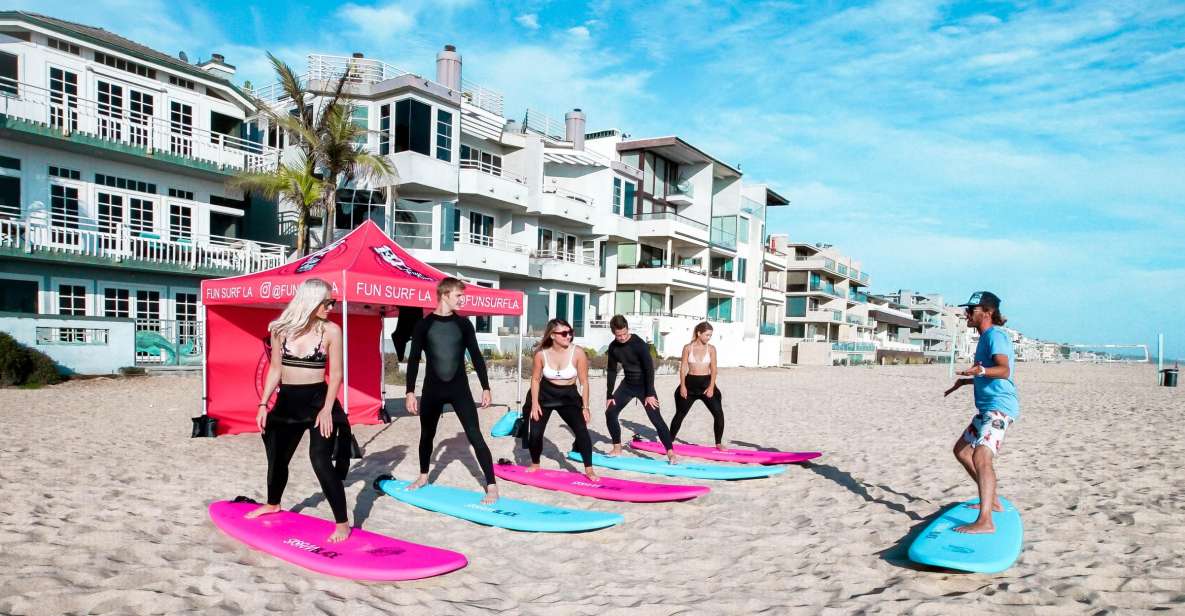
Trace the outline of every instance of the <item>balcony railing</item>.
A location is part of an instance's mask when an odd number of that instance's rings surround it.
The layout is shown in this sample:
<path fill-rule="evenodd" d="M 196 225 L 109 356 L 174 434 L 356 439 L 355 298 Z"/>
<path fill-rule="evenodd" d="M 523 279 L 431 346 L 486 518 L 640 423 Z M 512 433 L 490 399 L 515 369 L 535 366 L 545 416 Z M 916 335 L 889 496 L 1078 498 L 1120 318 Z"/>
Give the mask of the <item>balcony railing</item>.
<path fill-rule="evenodd" d="M 201 363 L 203 339 L 203 322 L 195 320 L 168 320 L 153 318 L 137 318 L 135 340 L 136 363 L 140 365 L 197 365 Z"/>
<path fill-rule="evenodd" d="M 830 312 L 832 316 L 832 321 L 838 322 L 842 322 L 843 316 L 842 311 L 835 309 L 830 309 L 826 312 Z"/>
<path fill-rule="evenodd" d="M 832 342 L 832 351 L 851 352 L 872 352 L 876 351 L 876 344 L 873 342 Z"/>
<path fill-rule="evenodd" d="M 711 242 L 714 247 L 727 249 L 735 251 L 737 246 L 737 234 L 719 229 L 713 229 L 711 235 Z"/>
<path fill-rule="evenodd" d="M 481 234 L 476 233 L 455 231 L 453 235 L 454 244 L 458 244 L 480 246 L 513 253 L 524 254 L 528 252 L 527 245 L 507 241 Z"/>
<path fill-rule="evenodd" d="M 708 231 L 709 226 L 702 222 L 683 216 L 671 211 L 659 211 L 657 212 L 640 212 L 635 214 L 635 219 L 640 221 L 651 220 L 669 220 L 674 221 L 691 226 L 702 231 Z"/>
<path fill-rule="evenodd" d="M 546 185 L 541 189 L 543 193 L 551 194 L 589 206 L 593 206 L 594 202 L 593 197 L 552 184 Z"/>
<path fill-rule="evenodd" d="M 27 121 L 67 136 L 75 134 L 141 149 L 148 157 L 158 152 L 210 163 L 227 168 L 263 171 L 275 167 L 280 153 L 273 148 L 235 136 L 197 128 L 188 123 L 168 120 L 162 117 L 55 91 L 6 78 L 0 78 L 0 115 Z M 164 96 L 158 96 L 157 113 L 166 108 Z"/>
<path fill-rule="evenodd" d="M 525 185 L 526 181 L 525 177 L 506 171 L 500 166 L 496 166 L 484 161 L 472 160 L 461 160 L 459 164 L 461 169 L 473 169 L 485 174 L 506 179 L 521 184 Z"/>
<path fill-rule="evenodd" d="M 531 258 L 541 260 L 555 260 L 587 266 L 596 266 L 597 262 L 595 257 L 590 257 L 580 254 L 572 252 L 548 250 L 537 250 L 532 252 Z"/>
<path fill-rule="evenodd" d="M 854 289 L 849 289 L 848 298 L 850 301 L 862 303 L 868 303 L 869 297 L 867 293 L 855 291 Z"/>
<path fill-rule="evenodd" d="M 306 85 L 309 80 L 336 82 L 343 75 L 348 75 L 347 84 L 371 84 L 411 73 L 380 60 L 318 54 L 307 55 L 308 69 L 300 78 Z M 462 80 L 461 95 L 469 103 L 499 116 L 503 115 L 504 101 L 502 94 L 484 87 Z M 250 91 L 254 96 L 266 103 L 274 105 L 289 102 L 280 83 L 275 83 Z"/>
<path fill-rule="evenodd" d="M 281 245 L 219 236 L 194 234 L 188 229 L 173 227 L 162 232 L 148 231 L 108 218 L 91 219 L 60 212 L 31 213 L 22 217 L 16 208 L 0 206 L 0 247 L 15 249 L 31 254 L 37 252 L 105 258 L 121 261 L 181 266 L 193 270 L 203 269 L 234 273 L 248 273 L 281 265 L 286 261 L 287 247 Z"/>
<path fill-rule="evenodd" d="M 865 283 L 869 282 L 871 276 L 867 273 L 862 272 L 859 277 L 860 281 Z"/>
<path fill-rule="evenodd" d="M 821 281 L 811 281 L 809 287 L 810 291 L 821 291 L 840 298 L 841 294 L 836 288 L 833 283 Z"/>
<path fill-rule="evenodd" d="M 777 325 L 773 323 L 762 323 L 760 326 L 760 333 L 763 335 L 775 335 L 779 334 Z"/>
<path fill-rule="evenodd" d="M 860 316 L 854 315 L 846 315 L 846 322 L 850 324 L 858 325 L 862 326 L 866 324 L 866 320 Z"/>

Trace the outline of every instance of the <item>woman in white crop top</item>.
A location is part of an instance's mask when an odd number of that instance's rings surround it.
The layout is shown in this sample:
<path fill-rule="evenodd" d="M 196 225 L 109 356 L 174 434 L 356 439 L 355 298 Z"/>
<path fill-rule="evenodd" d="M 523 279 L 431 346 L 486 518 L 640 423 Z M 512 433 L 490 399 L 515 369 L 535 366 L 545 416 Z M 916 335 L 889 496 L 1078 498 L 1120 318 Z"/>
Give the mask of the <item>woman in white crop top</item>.
<path fill-rule="evenodd" d="M 542 338 L 536 348 L 533 361 L 531 399 L 532 406 L 529 419 L 527 440 L 532 462 L 527 472 L 538 471 L 542 448 L 543 433 L 552 411 L 556 411 L 573 431 L 576 437 L 575 449 L 581 454 L 585 475 L 591 480 L 599 480 L 592 467 L 592 447 L 587 425 L 590 420 L 589 406 L 588 359 L 584 352 L 573 340 L 574 332 L 572 326 L 564 319 L 552 319 L 547 324 Z"/>
<path fill-rule="evenodd" d="M 684 347 L 680 364 L 680 383 L 675 393 L 676 413 L 670 426 L 672 440 L 676 436 L 693 403 L 697 400 L 702 400 L 713 417 L 713 430 L 717 449 L 724 450 L 722 441 L 724 426 L 724 418 L 722 408 L 722 394 L 716 386 L 717 371 L 716 348 L 710 344 L 714 329 L 709 322 L 703 321 L 695 327 L 692 341 Z"/>

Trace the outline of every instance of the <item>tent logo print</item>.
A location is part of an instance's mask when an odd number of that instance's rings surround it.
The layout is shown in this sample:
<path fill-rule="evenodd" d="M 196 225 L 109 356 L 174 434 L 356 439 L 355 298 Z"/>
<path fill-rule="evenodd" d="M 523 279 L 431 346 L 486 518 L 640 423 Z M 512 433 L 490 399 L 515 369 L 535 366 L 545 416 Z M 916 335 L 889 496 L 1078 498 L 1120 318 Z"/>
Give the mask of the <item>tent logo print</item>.
<path fill-rule="evenodd" d="M 322 249 L 317 251 L 308 257 L 306 261 L 296 269 L 296 273 L 304 273 L 310 271 L 315 268 L 324 257 L 332 251 L 340 246 L 344 245 L 347 238 L 341 238 Z"/>
<path fill-rule="evenodd" d="M 416 278 L 427 281 L 433 281 L 433 279 L 415 270 L 409 266 L 388 246 L 376 246 L 371 248 L 381 261 L 403 273 Z"/>

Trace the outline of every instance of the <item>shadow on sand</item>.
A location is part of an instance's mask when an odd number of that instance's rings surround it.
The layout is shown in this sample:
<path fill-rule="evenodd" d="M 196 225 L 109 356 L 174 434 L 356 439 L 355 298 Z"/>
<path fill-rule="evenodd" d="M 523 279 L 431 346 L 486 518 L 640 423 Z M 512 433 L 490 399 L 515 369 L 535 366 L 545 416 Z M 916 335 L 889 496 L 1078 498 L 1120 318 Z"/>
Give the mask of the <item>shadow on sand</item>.
<path fill-rule="evenodd" d="M 868 484 L 858 480 L 849 473 L 830 465 L 805 462 L 801 466 L 839 485 L 868 502 L 880 504 L 893 511 L 905 514 L 912 520 L 923 520 L 922 516 L 900 504 L 880 498 L 873 497 L 868 490 L 869 486 L 881 489 L 904 498 L 911 502 L 929 502 L 905 493 L 895 491 L 884 486 Z"/>
<path fill-rule="evenodd" d="M 892 546 L 878 553 L 882 560 L 895 566 L 916 571 L 929 572 L 959 573 L 957 571 L 915 563 L 908 558 L 908 552 L 910 547 L 930 523 L 952 507 L 958 506 L 958 502 L 941 508 L 921 519 L 911 526 L 908 532 Z M 960 592 L 953 595 L 965 594 Z"/>

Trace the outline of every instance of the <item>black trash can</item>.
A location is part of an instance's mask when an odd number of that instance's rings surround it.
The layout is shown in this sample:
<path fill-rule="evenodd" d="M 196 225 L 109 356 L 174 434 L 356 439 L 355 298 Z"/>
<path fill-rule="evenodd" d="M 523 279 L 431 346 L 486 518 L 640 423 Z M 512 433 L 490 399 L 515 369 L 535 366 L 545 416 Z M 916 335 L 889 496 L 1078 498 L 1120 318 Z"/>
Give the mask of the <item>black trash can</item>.
<path fill-rule="evenodd" d="M 1177 368 L 1161 369 L 1161 385 L 1167 387 L 1178 387 L 1178 380 L 1179 372 Z"/>

